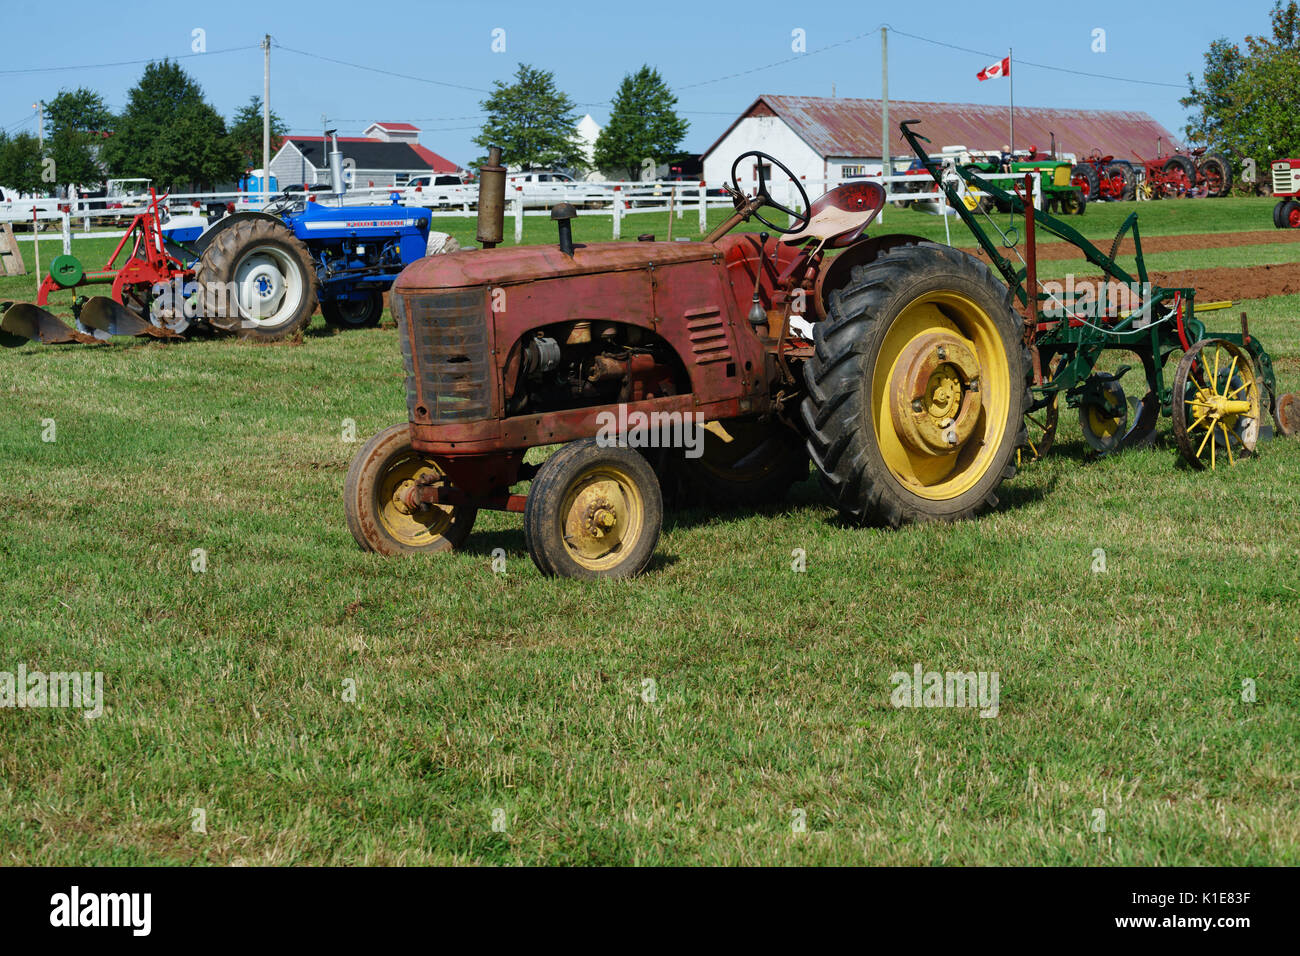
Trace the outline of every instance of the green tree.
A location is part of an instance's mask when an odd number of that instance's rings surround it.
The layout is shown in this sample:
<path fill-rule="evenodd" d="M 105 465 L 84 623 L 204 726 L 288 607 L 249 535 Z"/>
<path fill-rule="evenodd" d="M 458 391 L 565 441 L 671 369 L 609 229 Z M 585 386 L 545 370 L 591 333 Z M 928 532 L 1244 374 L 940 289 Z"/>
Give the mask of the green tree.
<path fill-rule="evenodd" d="M 128 102 L 114 132 L 101 148 L 101 157 L 115 177 L 150 177 L 159 188 L 193 185 L 204 187 L 235 178 L 240 168 L 240 155 L 226 128 L 223 118 L 204 98 L 200 86 L 173 61 L 149 62 L 139 83 L 128 93 Z"/>
<path fill-rule="evenodd" d="M 99 94 L 83 87 L 71 91 L 63 90 L 46 105 L 47 144 L 48 155 L 55 161 L 55 172 L 60 183 L 86 185 L 101 182 L 104 177 L 104 171 L 98 157 L 98 151 L 105 137 L 114 125 L 115 119 Z"/>
<path fill-rule="evenodd" d="M 21 193 L 46 191 L 50 184 L 42 181 L 42 160 L 37 137 L 30 133 L 21 133 L 10 136 L 0 129 L 0 185 Z"/>
<path fill-rule="evenodd" d="M 260 167 L 262 163 L 263 130 L 262 101 L 261 96 L 253 95 L 246 104 L 237 110 L 230 124 L 230 137 L 238 152 L 243 167 Z M 279 116 L 271 109 L 270 117 L 271 151 L 273 157 L 278 143 L 287 132 L 287 128 Z"/>
<path fill-rule="evenodd" d="M 625 171 L 629 180 L 639 180 L 644 159 L 652 159 L 656 164 L 667 161 L 677 155 L 689 124 L 676 114 L 677 100 L 657 71 L 644 64 L 635 74 L 628 74 L 623 79 L 613 101 L 609 121 L 596 140 L 593 157 L 595 166 Z"/>
<path fill-rule="evenodd" d="M 1271 36 L 1245 36 L 1244 48 L 1223 39 L 1215 40 L 1205 54 L 1205 67 L 1199 83 L 1189 74 L 1190 94 L 1179 101 L 1190 111 L 1185 133 L 1192 140 L 1254 158 L 1262 170 L 1270 160 L 1300 153 L 1300 21 L 1300 6 L 1295 0 L 1277 1 L 1271 12 Z"/>
<path fill-rule="evenodd" d="M 554 74 L 520 63 L 512 84 L 494 80 L 492 93 L 480 105 L 489 116 L 474 143 L 486 149 L 491 146 L 501 146 L 505 163 L 522 168 L 555 167 L 566 169 L 582 169 L 586 163 L 576 137 L 575 105 L 569 97 L 554 86 Z"/>

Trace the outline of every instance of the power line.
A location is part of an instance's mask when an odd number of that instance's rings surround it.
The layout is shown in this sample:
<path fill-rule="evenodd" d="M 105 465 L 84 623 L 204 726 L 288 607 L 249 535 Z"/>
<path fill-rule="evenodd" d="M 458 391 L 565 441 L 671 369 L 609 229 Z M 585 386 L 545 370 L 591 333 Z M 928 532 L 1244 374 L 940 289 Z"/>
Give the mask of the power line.
<path fill-rule="evenodd" d="M 1184 89 L 1183 85 L 1160 81 L 1146 80 L 1070 69 L 1017 58 L 1014 62 L 1014 66 L 1026 66 L 1079 76 L 1145 85 Z M 886 26 L 891 33 L 939 46 L 988 58 L 997 58 L 998 54 L 972 49 L 910 33 Z"/>
<path fill-rule="evenodd" d="M 0 75 L 15 75 L 56 72 L 72 70 L 83 70 L 137 65 L 157 62 L 161 59 L 187 59 L 197 57 L 212 56 L 260 48 L 256 46 L 233 47 L 199 53 L 181 54 L 169 57 L 154 57 L 142 59 L 104 63 L 22 69 L 0 70 Z"/>
<path fill-rule="evenodd" d="M 491 94 L 490 90 L 405 74 L 342 60 L 285 46 L 276 42 L 277 47 L 288 52 L 344 66 L 408 80 L 467 91 L 486 94 Z"/>
<path fill-rule="evenodd" d="M 748 75 L 799 60 L 859 41 L 878 32 L 879 26 L 856 36 L 821 47 L 815 50 L 799 54 L 761 66 L 715 78 L 690 84 L 675 87 L 674 90 L 687 90 Z"/>

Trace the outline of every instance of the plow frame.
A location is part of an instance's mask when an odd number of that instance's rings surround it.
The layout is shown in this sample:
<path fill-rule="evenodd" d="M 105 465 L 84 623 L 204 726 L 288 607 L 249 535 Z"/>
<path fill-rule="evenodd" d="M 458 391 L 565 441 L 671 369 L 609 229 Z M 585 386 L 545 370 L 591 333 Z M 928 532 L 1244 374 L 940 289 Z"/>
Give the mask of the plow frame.
<path fill-rule="evenodd" d="M 1155 410 L 1171 416 L 1174 398 L 1172 387 L 1165 382 L 1164 365 L 1172 353 L 1189 351 L 1198 341 L 1211 336 L 1241 347 L 1250 354 L 1267 398 L 1268 409 L 1277 421 L 1277 391 L 1271 358 L 1258 339 L 1251 335 L 1242 312 L 1240 332 L 1211 333 L 1196 313 L 1196 289 L 1167 288 L 1151 284 L 1144 260 L 1136 212 L 1125 218 L 1108 256 L 1066 222 L 1033 207 L 1029 179 L 1010 193 L 972 170 L 931 158 L 922 144 L 930 141 L 911 130 L 917 119 L 900 123 L 902 134 L 1009 287 L 1024 321 L 1024 341 L 1033 361 L 1033 410 L 1042 409 L 1063 392 L 1069 408 L 1097 398 L 1098 386 L 1121 376 L 1095 373 L 1095 365 L 1105 350 L 1130 351 L 1141 359 L 1148 389 L 1144 410 L 1154 428 Z M 1101 271 L 1107 290 L 1112 282 L 1140 291 L 1141 304 L 1129 311 L 1077 317 L 1078 300 L 1065 294 L 1041 291 L 1036 268 L 1036 231 L 1040 228 L 1076 247 L 1089 263 Z M 1010 206 L 1011 215 L 1020 214 L 1024 220 L 1024 267 L 1018 268 L 1001 250 L 962 199 L 953 172 L 966 185 L 987 193 Z M 1116 257 L 1123 239 L 1131 231 L 1134 245 L 1136 277 L 1117 263 Z M 1064 315 L 1043 310 L 1042 304 L 1054 300 Z M 1206 312 L 1229 307 L 1232 303 L 1211 303 L 1200 310 Z M 1050 362 L 1059 356 L 1060 362 L 1053 371 Z M 1014 250 L 1016 241 L 1005 245 Z"/>
<path fill-rule="evenodd" d="M 184 280 L 192 277 L 193 271 L 168 251 L 161 229 L 160 202 L 165 201 L 166 195 L 160 198 L 151 188 L 149 208 L 136 214 L 102 269 L 86 272 L 75 282 L 65 285 L 56 279 L 52 271 L 46 275 L 39 290 L 36 305 L 46 307 L 51 293 L 67 289 L 72 290 L 84 285 L 112 284 L 111 298 L 125 306 L 124 295 L 129 288 L 145 285 L 151 290 L 156 284 L 174 281 L 178 276 Z M 116 263 L 130 240 L 134 240 L 130 254 L 120 267 Z M 79 302 L 73 301 L 74 314 L 79 313 Z M 147 312 L 148 299 L 146 295 L 144 304 Z"/>

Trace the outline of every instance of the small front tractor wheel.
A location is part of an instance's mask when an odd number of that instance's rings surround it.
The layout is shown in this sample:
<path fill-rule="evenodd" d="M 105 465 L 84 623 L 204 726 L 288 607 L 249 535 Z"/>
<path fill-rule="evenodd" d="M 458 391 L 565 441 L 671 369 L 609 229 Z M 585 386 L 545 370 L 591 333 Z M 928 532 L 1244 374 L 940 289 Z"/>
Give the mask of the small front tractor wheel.
<path fill-rule="evenodd" d="M 1012 310 L 1009 291 L 976 257 L 929 242 L 888 248 L 869 264 L 854 266 L 849 283 L 831 294 L 829 319 L 814 326 L 815 353 L 803 366 L 808 394 L 800 408 L 811 456 L 835 505 L 846 518 L 896 526 L 917 521 L 962 519 L 996 506 L 998 485 L 1015 474 L 1016 449 L 1025 443 L 1024 411 L 1030 403 L 1020 322 Z"/>
<path fill-rule="evenodd" d="M 281 341 L 298 335 L 308 325 L 317 305 L 318 278 L 308 250 L 284 224 L 264 218 L 251 218 L 224 228 L 204 250 L 194 275 L 202 297 L 203 318 L 211 325 L 246 339 L 265 342 Z"/>
<path fill-rule="evenodd" d="M 652 468 L 634 448 L 601 445 L 593 437 L 567 443 L 543 463 L 531 483 L 524 510 L 524 540 L 534 562 L 543 575 L 584 579 L 627 578 L 638 574 L 650 563 L 662 526 L 663 504 L 659 483 Z"/>
<path fill-rule="evenodd" d="M 383 312 L 383 293 L 379 291 L 364 292 L 361 299 L 334 299 L 322 301 L 321 310 L 327 324 L 333 328 L 346 330 L 378 326 Z"/>
<path fill-rule="evenodd" d="M 1173 433 L 1180 452 L 1193 467 L 1215 469 L 1221 460 L 1233 465 L 1239 459 L 1253 454 L 1258 440 L 1261 407 L 1259 390 L 1251 357 L 1243 348 L 1225 340 L 1210 338 L 1198 342 L 1180 358 L 1173 381 Z"/>
<path fill-rule="evenodd" d="M 435 461 L 411 448 L 408 424 L 402 423 L 390 427 L 371 438 L 353 458 L 345 483 L 345 513 L 348 526 L 358 544 L 365 550 L 391 556 L 449 551 L 462 545 L 472 529 L 477 513 L 476 509 L 463 506 L 433 505 L 412 509 L 405 494 L 416 485 L 450 483 Z"/>
<path fill-rule="evenodd" d="M 1284 205 L 1283 210 L 1284 224 L 1286 228 L 1300 228 L 1300 203 L 1295 200 L 1287 200 Z"/>

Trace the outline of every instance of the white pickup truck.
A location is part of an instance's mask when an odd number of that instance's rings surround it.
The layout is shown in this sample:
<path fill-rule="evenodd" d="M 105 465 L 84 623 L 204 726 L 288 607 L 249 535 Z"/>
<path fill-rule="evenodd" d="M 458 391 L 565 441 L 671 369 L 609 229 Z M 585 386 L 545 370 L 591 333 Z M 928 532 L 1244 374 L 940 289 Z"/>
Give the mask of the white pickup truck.
<path fill-rule="evenodd" d="M 476 204 L 478 191 L 474 185 L 465 183 L 461 176 L 454 174 L 427 174 L 412 177 L 402 190 L 402 199 L 403 205 L 434 209 Z"/>
<path fill-rule="evenodd" d="M 22 198 L 19 193 L 6 187 L 0 187 L 0 221 L 15 223 L 31 223 L 33 215 L 33 208 L 39 210 L 41 217 L 41 228 L 46 227 L 51 218 L 58 218 L 60 211 L 60 203 L 65 201 L 54 198 L 36 197 Z"/>

